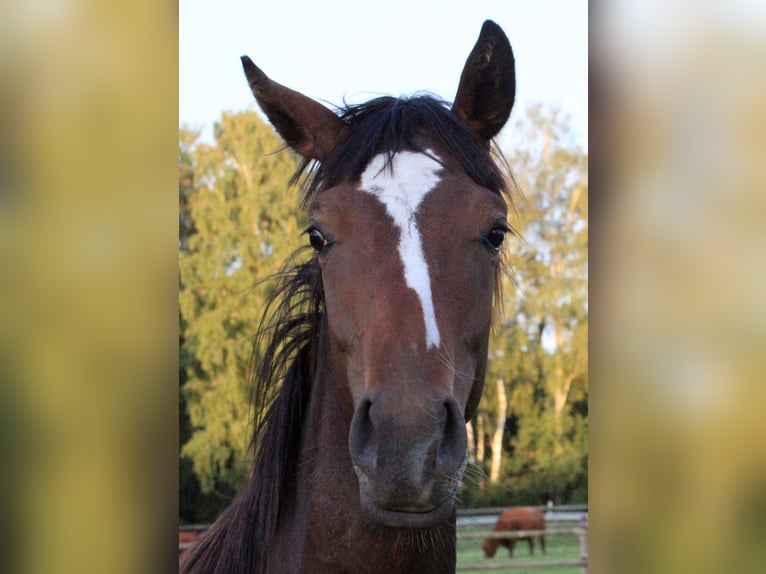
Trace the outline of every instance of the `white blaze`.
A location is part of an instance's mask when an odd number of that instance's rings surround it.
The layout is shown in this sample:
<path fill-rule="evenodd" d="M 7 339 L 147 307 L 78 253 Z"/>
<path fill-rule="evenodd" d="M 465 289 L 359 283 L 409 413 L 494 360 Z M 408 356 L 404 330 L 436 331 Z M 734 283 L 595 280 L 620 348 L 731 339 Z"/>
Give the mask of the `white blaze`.
<path fill-rule="evenodd" d="M 386 157 L 382 154 L 375 156 L 361 176 L 361 189 L 376 196 L 384 205 L 389 215 L 400 232 L 400 239 L 398 249 L 404 268 L 404 276 L 407 286 L 415 291 L 420 301 L 424 318 L 427 348 L 440 346 L 440 337 L 433 304 L 428 267 L 424 255 L 416 217 L 418 209 L 426 195 L 435 188 L 441 178 L 436 173 L 443 167 L 430 156 L 420 153 L 405 151 L 397 153 L 393 158 L 391 169 L 383 169 Z M 425 150 L 428 154 L 436 156 L 429 150 Z"/>

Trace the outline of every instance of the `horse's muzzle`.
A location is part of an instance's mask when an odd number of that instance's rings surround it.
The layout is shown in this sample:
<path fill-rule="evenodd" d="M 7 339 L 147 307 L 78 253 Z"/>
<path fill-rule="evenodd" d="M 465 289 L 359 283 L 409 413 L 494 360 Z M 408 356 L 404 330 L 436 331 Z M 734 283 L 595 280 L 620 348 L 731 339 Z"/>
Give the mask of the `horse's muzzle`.
<path fill-rule="evenodd" d="M 465 466 L 467 440 L 463 415 L 454 399 L 450 397 L 427 403 L 403 405 L 378 393 L 370 393 L 360 400 L 353 417 L 349 437 L 349 449 L 359 484 L 361 508 L 369 520 L 383 525 L 404 528 L 428 528 L 446 521 L 452 514 L 457 486 Z"/>

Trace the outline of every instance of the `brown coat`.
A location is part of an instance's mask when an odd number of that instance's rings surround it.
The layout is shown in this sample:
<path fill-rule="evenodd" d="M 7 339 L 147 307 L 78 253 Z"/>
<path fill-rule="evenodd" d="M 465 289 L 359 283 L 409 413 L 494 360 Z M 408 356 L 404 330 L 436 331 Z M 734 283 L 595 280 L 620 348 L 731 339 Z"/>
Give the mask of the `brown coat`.
<path fill-rule="evenodd" d="M 540 509 L 529 507 L 522 507 L 509 509 L 500 514 L 492 532 L 535 530 L 542 530 L 546 529 L 544 514 Z M 513 549 L 517 540 L 528 540 L 531 555 L 535 546 L 533 536 L 520 538 L 487 538 L 483 546 L 486 557 L 493 557 L 498 545 L 507 546 L 511 558 L 513 555 Z M 543 553 L 545 553 L 545 536 L 540 535 L 540 545 Z"/>

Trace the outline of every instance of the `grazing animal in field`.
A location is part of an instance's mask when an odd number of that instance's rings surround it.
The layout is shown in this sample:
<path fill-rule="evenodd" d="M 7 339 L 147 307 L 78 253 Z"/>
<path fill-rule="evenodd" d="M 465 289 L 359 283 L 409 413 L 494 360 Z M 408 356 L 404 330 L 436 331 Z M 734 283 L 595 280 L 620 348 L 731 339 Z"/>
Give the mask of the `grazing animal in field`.
<path fill-rule="evenodd" d="M 546 527 L 544 513 L 539 509 L 531 507 L 523 507 L 509 509 L 500 514 L 492 532 L 536 530 L 544 530 Z M 485 556 L 489 558 L 493 557 L 499 545 L 507 547 L 512 558 L 515 544 L 517 540 L 528 540 L 530 555 L 534 552 L 534 536 L 519 538 L 487 538 L 483 545 Z M 542 553 L 546 553 L 545 542 L 545 535 L 539 535 Z"/>
<path fill-rule="evenodd" d="M 187 544 L 197 542 L 200 536 L 200 532 L 196 531 L 179 531 L 179 560 L 187 551 L 188 553 L 188 548 L 181 549 L 180 544 Z"/>
<path fill-rule="evenodd" d="M 261 413 L 254 426 L 255 461 L 246 486 L 184 559 L 181 571 L 186 574 L 393 574 L 397 573 L 440 574 L 456 571 L 456 491 L 466 465 L 466 422 L 472 418 L 481 397 L 487 364 L 493 298 L 497 295 L 501 270 L 501 245 L 510 228 L 507 219 L 510 180 L 504 162 L 493 153 L 491 142 L 509 118 L 515 95 L 514 57 L 508 39 L 498 25 L 487 20 L 463 70 L 454 104 L 424 95 L 407 98 L 380 97 L 336 112 L 270 79 L 245 55 L 241 61 L 257 103 L 289 146 L 303 158 L 304 196 L 308 216 L 306 260 L 281 273 L 263 329 L 263 350 L 256 358 L 254 398 Z"/>

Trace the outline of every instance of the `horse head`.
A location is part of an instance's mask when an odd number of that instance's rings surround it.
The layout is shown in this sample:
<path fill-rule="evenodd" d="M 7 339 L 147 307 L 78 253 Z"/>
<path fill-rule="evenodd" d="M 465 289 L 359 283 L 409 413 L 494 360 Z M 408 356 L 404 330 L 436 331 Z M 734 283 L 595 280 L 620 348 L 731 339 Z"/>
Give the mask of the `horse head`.
<path fill-rule="evenodd" d="M 307 161 L 314 160 L 319 167 L 306 201 L 310 223 L 306 233 L 321 271 L 328 356 L 348 423 L 348 452 L 359 483 L 360 504 L 365 517 L 376 524 L 420 529 L 442 523 L 453 514 L 457 486 L 466 464 L 466 424 L 475 410 L 482 392 L 501 244 L 508 230 L 502 180 L 490 154 L 490 141 L 508 120 L 515 94 L 514 59 L 509 42 L 497 24 L 486 22 L 463 70 L 451 110 L 429 98 L 379 98 L 343 117 L 305 96 L 271 80 L 245 56 L 241 61 L 257 102 L 289 146 Z"/>

